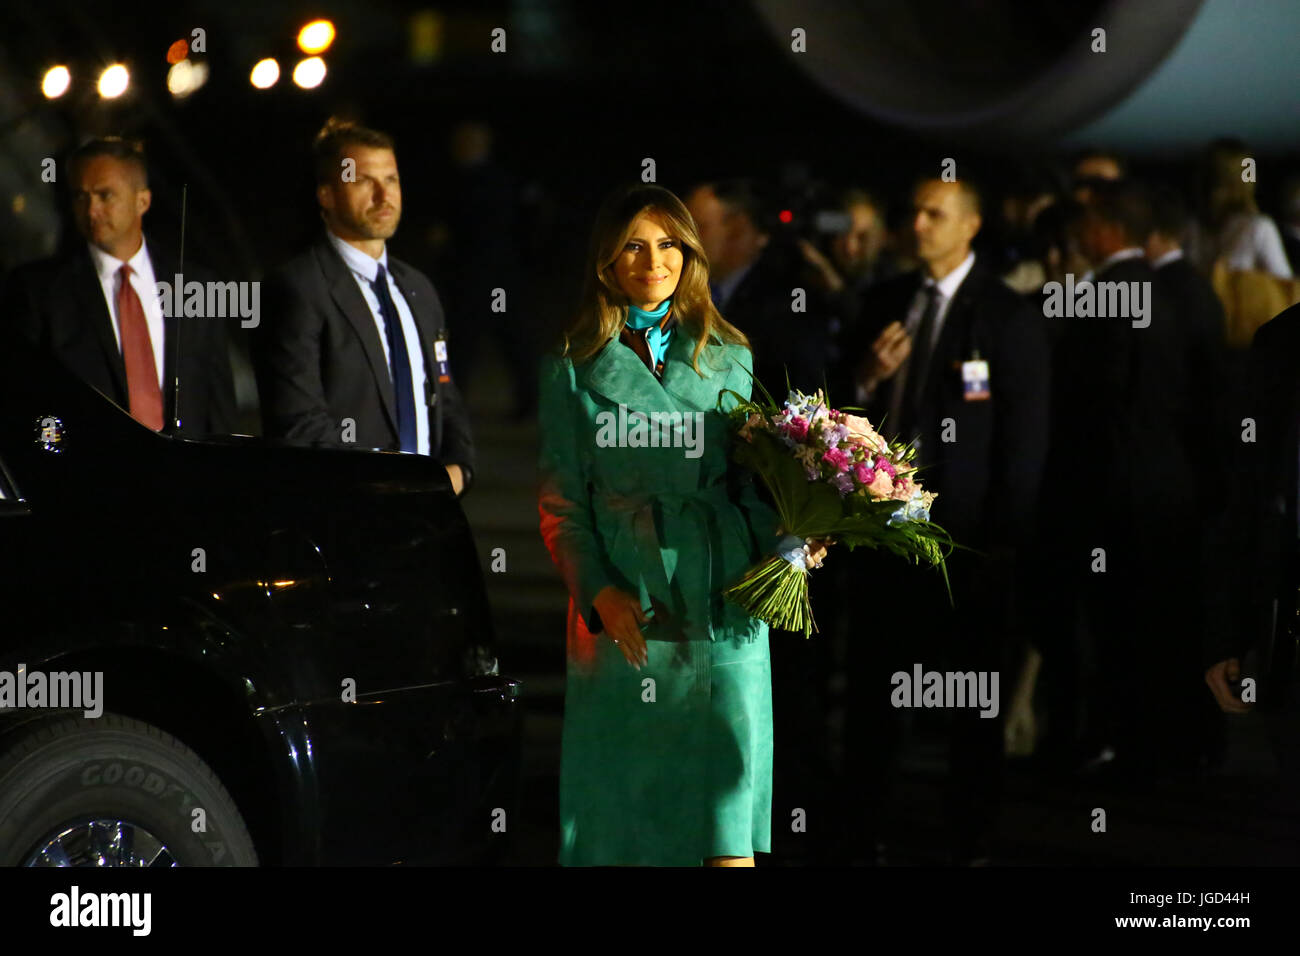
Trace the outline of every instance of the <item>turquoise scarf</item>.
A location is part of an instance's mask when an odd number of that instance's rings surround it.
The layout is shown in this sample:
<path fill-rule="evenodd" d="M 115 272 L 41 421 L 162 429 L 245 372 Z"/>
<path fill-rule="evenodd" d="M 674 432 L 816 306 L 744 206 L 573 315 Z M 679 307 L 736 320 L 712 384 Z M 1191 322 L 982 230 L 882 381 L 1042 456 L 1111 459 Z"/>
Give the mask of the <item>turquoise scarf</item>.
<path fill-rule="evenodd" d="M 635 330 L 648 329 L 647 342 L 653 361 L 656 366 L 663 361 L 667 347 L 672 335 L 672 327 L 665 331 L 658 326 L 671 307 L 671 299 L 666 299 L 655 311 L 646 311 L 634 305 L 628 305 L 627 326 Z"/>

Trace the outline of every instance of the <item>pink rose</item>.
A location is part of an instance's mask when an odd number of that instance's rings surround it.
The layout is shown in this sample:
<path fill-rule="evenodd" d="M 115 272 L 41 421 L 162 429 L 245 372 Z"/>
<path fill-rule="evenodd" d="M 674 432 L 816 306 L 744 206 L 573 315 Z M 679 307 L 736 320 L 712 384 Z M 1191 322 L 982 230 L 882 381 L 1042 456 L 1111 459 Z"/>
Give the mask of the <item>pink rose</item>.
<path fill-rule="evenodd" d="M 837 448 L 830 448 L 822 456 L 821 460 L 831 464 L 837 472 L 844 472 L 848 471 L 851 461 L 849 455 L 841 449 Z"/>
<path fill-rule="evenodd" d="M 883 499 L 891 498 L 893 491 L 893 480 L 885 471 L 876 471 L 874 479 L 868 484 L 868 490 L 874 498 Z"/>
<path fill-rule="evenodd" d="M 869 465 L 868 461 L 859 461 L 855 467 L 855 475 L 858 482 L 863 485 L 869 486 L 875 480 L 875 472 Z"/>
<path fill-rule="evenodd" d="M 786 427 L 787 433 L 789 436 L 797 441 L 803 441 L 807 434 L 809 425 L 808 420 L 800 416 L 794 416 L 790 420 Z"/>
<path fill-rule="evenodd" d="M 840 417 L 840 422 L 848 429 L 850 439 L 863 444 L 871 450 L 886 451 L 887 443 L 874 429 L 868 419 L 864 417 L 845 414 Z"/>

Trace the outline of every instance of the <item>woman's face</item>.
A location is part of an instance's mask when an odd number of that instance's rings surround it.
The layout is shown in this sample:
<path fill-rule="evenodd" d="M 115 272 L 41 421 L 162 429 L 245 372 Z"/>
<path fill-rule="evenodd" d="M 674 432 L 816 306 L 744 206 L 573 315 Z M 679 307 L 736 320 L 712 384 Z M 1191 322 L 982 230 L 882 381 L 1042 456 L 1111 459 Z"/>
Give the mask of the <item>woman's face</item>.
<path fill-rule="evenodd" d="M 683 258 L 681 242 L 669 236 L 655 219 L 646 214 L 635 222 L 629 239 L 612 264 L 617 284 L 632 304 L 647 310 L 653 310 L 674 293 L 679 281 Z"/>

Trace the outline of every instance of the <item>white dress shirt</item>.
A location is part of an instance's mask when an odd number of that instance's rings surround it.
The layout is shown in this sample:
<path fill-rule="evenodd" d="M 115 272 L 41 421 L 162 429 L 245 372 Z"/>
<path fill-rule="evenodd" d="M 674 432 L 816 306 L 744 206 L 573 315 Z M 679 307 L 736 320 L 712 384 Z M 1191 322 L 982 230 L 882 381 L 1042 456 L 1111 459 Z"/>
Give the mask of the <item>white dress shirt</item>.
<path fill-rule="evenodd" d="M 1145 258 L 1145 250 L 1140 247 L 1133 246 L 1121 249 L 1111 255 L 1097 267 L 1088 271 L 1079 281 L 1076 286 L 1086 283 L 1092 283 L 1096 278 L 1113 264 L 1130 259 Z"/>
<path fill-rule="evenodd" d="M 392 363 L 386 326 L 381 311 L 379 299 L 371 284 L 377 278 L 379 265 L 384 265 L 389 291 L 400 318 L 411 370 L 416 412 L 417 440 L 418 454 L 430 455 L 430 431 L 427 398 L 427 381 L 424 357 L 418 328 L 405 296 L 395 283 L 388 265 L 386 245 L 378 260 L 339 238 L 327 230 L 329 240 L 348 266 L 371 312 L 385 356 L 386 366 L 391 370 Z"/>
<path fill-rule="evenodd" d="M 151 342 L 160 389 L 164 389 L 164 317 L 156 288 L 154 272 L 148 255 L 146 243 L 142 241 L 136 253 L 126 262 L 117 259 L 92 244 L 89 249 L 108 309 L 112 327 L 119 351 L 122 345 L 118 299 L 120 288 L 119 272 L 124 264 L 132 268 L 131 285 L 142 305 Z"/>
<path fill-rule="evenodd" d="M 1154 270 L 1158 270 L 1164 266 L 1171 263 L 1185 258 L 1184 251 L 1180 248 L 1176 248 L 1165 253 L 1149 263 Z"/>

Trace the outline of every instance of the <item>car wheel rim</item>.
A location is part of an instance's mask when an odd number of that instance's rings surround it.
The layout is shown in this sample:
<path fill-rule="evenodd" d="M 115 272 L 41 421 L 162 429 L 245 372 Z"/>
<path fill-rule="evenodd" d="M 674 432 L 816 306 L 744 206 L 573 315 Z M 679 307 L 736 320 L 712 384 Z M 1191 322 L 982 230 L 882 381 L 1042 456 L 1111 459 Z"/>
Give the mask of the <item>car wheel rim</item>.
<path fill-rule="evenodd" d="M 23 864 L 29 867 L 173 867 L 179 865 L 164 843 L 143 827 L 122 820 L 97 819 L 79 822 L 63 829 L 36 847 Z"/>

